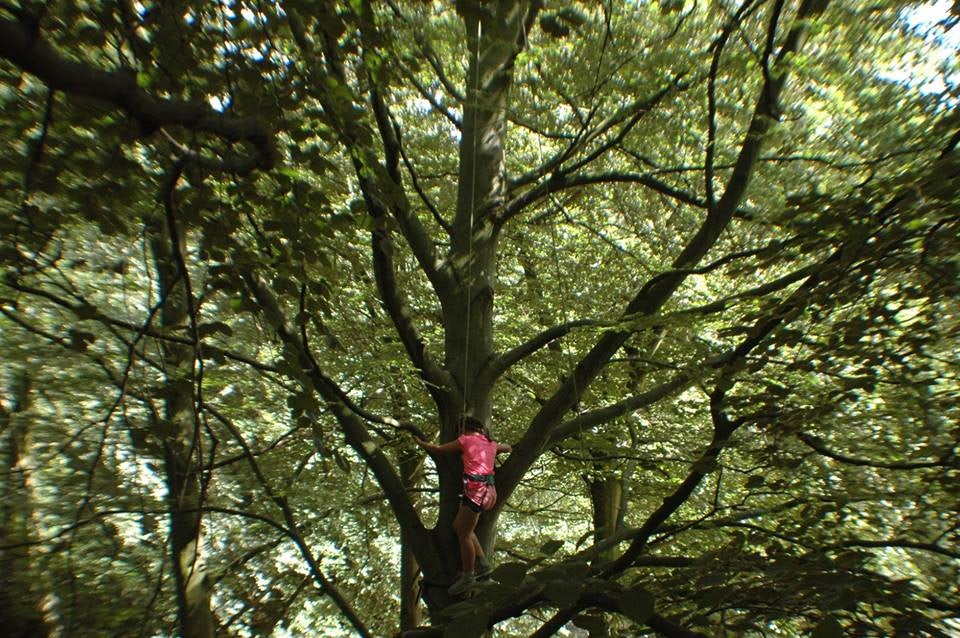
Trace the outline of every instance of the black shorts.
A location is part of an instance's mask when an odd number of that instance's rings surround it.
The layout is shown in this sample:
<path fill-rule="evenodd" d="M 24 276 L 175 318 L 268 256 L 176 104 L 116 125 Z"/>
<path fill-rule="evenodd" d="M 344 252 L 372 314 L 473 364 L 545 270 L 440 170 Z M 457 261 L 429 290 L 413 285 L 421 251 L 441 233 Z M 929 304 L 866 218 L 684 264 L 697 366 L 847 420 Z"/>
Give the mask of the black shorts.
<path fill-rule="evenodd" d="M 462 504 L 472 511 L 476 513 L 482 513 L 482 506 L 478 504 L 473 501 L 466 495 L 462 495 Z"/>

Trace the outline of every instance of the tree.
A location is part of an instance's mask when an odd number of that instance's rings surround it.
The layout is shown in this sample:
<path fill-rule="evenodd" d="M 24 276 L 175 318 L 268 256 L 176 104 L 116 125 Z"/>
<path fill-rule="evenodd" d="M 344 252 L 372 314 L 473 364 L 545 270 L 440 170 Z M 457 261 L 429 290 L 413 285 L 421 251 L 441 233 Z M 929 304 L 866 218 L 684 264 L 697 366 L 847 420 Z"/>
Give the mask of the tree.
<path fill-rule="evenodd" d="M 897 2 L 871 7 L 816 1 L 697 5 L 462 1 L 451 7 L 438 3 L 93 3 L 88 14 L 68 5 L 9 7 L 0 27 L 0 56 L 7 60 L 6 136 L 31 126 L 33 137 L 6 152 L 4 181 L 19 197 L 4 204 L 6 317 L 38 339 L 102 362 L 120 407 L 140 403 L 123 418 L 131 441 L 164 448 L 170 538 L 151 536 L 170 550 L 182 633 L 206 635 L 234 619 L 209 612 L 209 592 L 228 591 L 249 632 L 270 633 L 312 580 L 355 633 L 384 633 L 390 625 L 373 604 L 348 602 L 384 577 L 389 548 L 360 538 L 383 530 L 403 547 L 403 629 L 410 635 L 438 635 L 507 623 L 521 633 L 550 636 L 571 620 L 599 635 L 627 622 L 583 610 L 616 614 L 663 635 L 692 635 L 701 629 L 760 634 L 770 624 L 786 632 L 943 633 L 956 615 L 957 525 L 940 517 L 957 482 L 955 404 L 957 140 L 951 101 L 886 79 L 885 71 L 930 43 L 905 25 Z M 462 411 L 490 420 L 515 449 L 497 473 L 500 504 L 480 521 L 484 545 L 506 536 L 510 555 L 475 599 L 458 603 L 444 592 L 460 564 L 449 523 L 458 507 L 459 465 L 436 458 L 437 504 L 414 494 L 435 480 L 413 461 L 407 431 L 453 438 Z M 68 237 L 95 226 L 119 247 L 147 230 L 154 262 L 133 273 L 61 266 L 86 246 Z M 341 537 L 297 479 L 316 466 L 329 499 L 369 503 Z M 568 523 L 543 540 L 515 511 L 540 507 L 553 488 Z M 107 283 L 152 279 L 158 298 L 124 318 Z M 207 554 L 223 568 L 216 585 L 180 559 L 241 539 L 243 556 Z M 297 550 L 307 581 L 282 574 L 276 534 Z M 419 615 L 407 584 L 419 568 L 432 628 L 414 629 Z M 98 451 L 81 498 L 98 520 Z M 245 569 L 270 575 L 271 584 L 244 592 Z M 120 453 L 113 473 L 121 494 L 130 471 Z M 203 541 L 201 512 L 223 539 Z M 368 475 L 387 507 L 369 502 Z M 98 450 L 111 440 L 109 410 Z M 316 548 L 334 539 L 340 556 Z M 358 457 L 363 477 L 348 474 Z"/>

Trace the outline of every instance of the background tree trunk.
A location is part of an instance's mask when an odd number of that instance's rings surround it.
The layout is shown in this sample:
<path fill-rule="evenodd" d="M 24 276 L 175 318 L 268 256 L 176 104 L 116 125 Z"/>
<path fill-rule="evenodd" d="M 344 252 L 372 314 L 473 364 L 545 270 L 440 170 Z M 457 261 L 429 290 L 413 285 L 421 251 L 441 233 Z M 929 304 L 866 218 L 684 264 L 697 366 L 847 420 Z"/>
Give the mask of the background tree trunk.
<path fill-rule="evenodd" d="M 4 634 L 16 638 L 45 638 L 56 632 L 45 616 L 45 580 L 29 544 L 37 540 L 30 473 L 30 421 L 26 414 L 30 403 L 30 379 L 27 373 L 21 370 L 15 373 L 10 389 L 9 410 L 0 402 L 0 433 L 2 437 L 2 483 L 0 487 L 0 546 L 20 545 L 0 550 L 0 609 L 4 610 Z"/>
<path fill-rule="evenodd" d="M 616 531 L 622 520 L 624 505 L 625 478 L 612 474 L 595 464 L 597 474 L 583 476 L 589 490 L 592 508 L 593 528 L 593 541 L 595 545 L 611 537 Z M 597 610 L 585 612 L 595 620 L 591 624 L 591 636 L 610 636 L 613 622 L 612 614 Z M 614 558 L 616 554 L 614 548 L 608 548 L 596 556 L 594 562 L 601 564 Z"/>
<path fill-rule="evenodd" d="M 400 630 L 404 631 L 419 626 L 422 619 L 419 602 L 420 594 L 420 567 L 404 533 L 401 533 L 400 600 Z M 422 458 L 414 452 L 403 454 L 400 460 L 401 479 L 409 491 L 410 497 L 415 506 L 420 501 L 413 489 L 420 484 L 422 476 Z"/>
<path fill-rule="evenodd" d="M 193 373 L 194 358 L 190 347 L 163 341 L 161 346 L 164 358 L 165 386 L 164 421 L 160 424 L 168 491 L 167 499 L 170 522 L 170 548 L 176 585 L 180 627 L 183 638 L 208 638 L 214 635 L 214 621 L 210 608 L 211 586 L 206 573 L 202 543 L 202 515 L 200 511 L 203 501 L 199 459 L 200 455 L 201 433 L 194 414 Z M 163 329 L 169 332 L 185 333 L 189 321 L 184 281 L 186 274 L 181 272 L 164 225 L 157 221 L 151 223 L 152 238 L 151 242 L 160 294 L 165 296 L 160 315 Z M 176 241 L 185 247 L 185 238 L 181 232 Z"/>

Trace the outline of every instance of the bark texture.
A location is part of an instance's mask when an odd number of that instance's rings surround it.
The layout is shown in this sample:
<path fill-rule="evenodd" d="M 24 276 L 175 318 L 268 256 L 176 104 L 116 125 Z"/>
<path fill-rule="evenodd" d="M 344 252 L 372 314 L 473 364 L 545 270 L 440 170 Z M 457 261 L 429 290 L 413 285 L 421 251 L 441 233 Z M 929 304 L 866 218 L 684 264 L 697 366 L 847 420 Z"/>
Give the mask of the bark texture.
<path fill-rule="evenodd" d="M 183 638 L 211 638 L 214 634 L 215 623 L 210 607 L 211 585 L 206 573 L 202 544 L 202 491 L 200 471 L 200 432 L 194 414 L 193 373 L 194 358 L 191 346 L 165 341 L 161 342 L 166 380 L 164 415 L 158 434 L 162 440 L 167 487 L 167 503 L 170 525 L 170 548 L 175 579 L 180 630 Z M 172 239 L 166 225 L 159 221 L 151 222 L 152 246 L 160 294 L 165 296 L 160 315 L 162 327 L 167 331 L 185 334 L 189 321 L 185 281 L 177 257 L 186 241 L 181 231 Z M 177 251 L 172 246 L 172 241 L 180 242 Z"/>
<path fill-rule="evenodd" d="M 25 372 L 21 371 L 14 375 L 9 394 L 9 410 L 0 402 L 0 428 L 2 460 L 2 482 L 0 486 L 0 546 L 5 546 L 0 551 L 0 609 L 4 610 L 4 634 L 16 638 L 45 638 L 55 633 L 45 614 L 45 597 L 51 593 L 42 591 L 43 578 L 30 544 L 37 539 L 30 473 L 30 422 L 26 413 L 30 402 L 30 378 Z"/>

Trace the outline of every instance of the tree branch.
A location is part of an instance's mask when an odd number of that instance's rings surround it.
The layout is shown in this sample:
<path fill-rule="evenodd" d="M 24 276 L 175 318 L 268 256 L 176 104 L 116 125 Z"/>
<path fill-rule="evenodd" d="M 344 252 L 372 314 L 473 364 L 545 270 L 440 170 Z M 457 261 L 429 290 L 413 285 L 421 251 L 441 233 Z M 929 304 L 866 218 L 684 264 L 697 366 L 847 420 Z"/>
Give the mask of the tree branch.
<path fill-rule="evenodd" d="M 107 102 L 122 110 L 141 123 L 142 135 L 148 135 L 160 128 L 168 126 L 182 126 L 191 131 L 209 133 L 230 142 L 245 141 L 252 145 L 253 153 L 248 157 L 224 154 L 217 168 L 244 176 L 257 169 L 270 170 L 278 160 L 272 132 L 266 130 L 258 119 L 250 118 L 238 118 L 223 114 L 201 101 L 186 101 L 152 96 L 138 86 L 135 71 L 127 69 L 112 71 L 105 71 L 88 64 L 74 61 L 58 53 L 42 38 L 34 34 L 24 23 L 8 20 L 0 20 L 0 55 L 18 67 L 36 76 L 50 87 L 71 94 L 87 96 Z"/>
<path fill-rule="evenodd" d="M 409 202 L 403 192 L 403 182 L 399 167 L 400 158 L 405 159 L 398 126 L 394 121 L 380 92 L 375 86 L 370 91 L 370 97 L 387 160 L 387 172 L 392 183 L 390 185 L 394 194 L 393 205 L 389 207 L 403 235 L 422 269 L 438 293 L 443 294 L 451 289 L 454 283 L 450 270 L 437 267 L 442 263 L 426 230 L 415 215 L 411 212 Z M 421 197 L 438 218 L 436 210 L 422 192 L 418 189 Z M 407 162 L 408 170 L 412 170 Z"/>
<path fill-rule="evenodd" d="M 853 547 L 876 548 L 898 548 L 913 549 L 930 552 L 942 555 L 955 560 L 960 560 L 960 552 L 953 551 L 932 543 L 923 543 L 911 541 L 895 539 L 885 540 L 869 540 L 853 539 L 844 541 L 832 547 L 837 548 Z"/>
<path fill-rule="evenodd" d="M 211 406 L 205 404 L 204 409 L 211 414 L 224 425 L 241 448 L 254 475 L 268 497 L 282 511 L 290 539 L 296 544 L 317 582 L 323 590 L 346 617 L 361 636 L 370 636 L 369 631 L 357 613 L 336 586 L 327 579 L 300 531 L 292 510 L 285 496 L 277 493 L 263 473 L 254 455 L 239 430 L 230 419 Z"/>
<path fill-rule="evenodd" d="M 797 437 L 810 448 L 821 454 L 844 464 L 895 470 L 912 470 L 937 467 L 949 467 L 960 463 L 960 459 L 955 459 L 952 463 L 945 458 L 938 461 L 914 462 L 885 462 L 851 457 L 832 451 L 826 447 L 820 437 L 798 432 Z"/>
<path fill-rule="evenodd" d="M 549 174 L 568 173 L 585 165 L 586 161 L 581 161 L 574 169 L 560 170 L 563 164 L 582 150 L 591 142 L 623 122 L 629 122 L 613 140 L 620 139 L 675 86 L 675 82 L 668 85 L 650 97 L 639 99 L 622 108 L 599 123 L 593 129 L 581 133 L 565 148 L 547 160 L 540 166 L 509 181 L 511 190 L 533 183 Z M 605 150 L 611 145 L 609 141 L 600 147 Z M 591 156 L 591 160 L 599 156 L 595 151 Z"/>
<path fill-rule="evenodd" d="M 435 111 L 439 113 L 451 123 L 457 130 L 461 130 L 462 124 L 456 116 L 437 101 L 433 94 L 424 87 L 416 77 L 413 71 L 407 68 L 406 65 L 401 65 L 404 76 L 417 90 L 424 99 L 428 101 Z"/>
<path fill-rule="evenodd" d="M 721 56 L 732 31 L 737 26 L 753 4 L 755 0 L 746 0 L 740 7 L 735 15 L 728 20 L 712 47 L 714 50 L 707 80 L 708 115 L 707 113 L 708 139 L 705 152 L 704 175 L 707 209 L 712 210 L 716 203 L 714 191 L 714 160 L 716 149 L 716 104 L 715 89 Z M 771 36 L 775 31 L 776 20 L 772 20 L 773 27 L 769 30 Z M 764 70 L 770 53 L 769 48 L 764 61 Z M 782 3 L 778 3 L 775 10 L 777 17 Z M 765 73 L 765 79 L 769 79 L 769 74 Z"/>
<path fill-rule="evenodd" d="M 612 357 L 631 335 L 633 331 L 611 331 L 601 337 L 533 418 L 527 430 L 498 474 L 498 488 L 503 502 L 507 499 L 528 467 L 535 461 L 559 421 L 575 403 Z M 723 194 L 714 209 L 708 213 L 700 228 L 673 262 L 673 269 L 691 268 L 704 257 L 730 222 L 745 193 L 767 132 L 776 120 L 779 110 L 778 99 L 787 79 L 787 72 L 768 77 L 758 99 L 749 128 L 744 138 L 736 163 Z M 652 315 L 662 307 L 687 277 L 681 272 L 660 278 L 654 285 L 645 285 L 626 307 L 623 317 Z M 810 18 L 822 11 L 826 4 L 823 0 L 804 0 L 797 17 L 797 22 L 788 35 L 778 55 L 778 60 L 795 53 L 805 37 Z"/>
<path fill-rule="evenodd" d="M 484 372 L 491 380 L 497 378 L 512 366 L 554 341 L 566 335 L 574 328 L 597 325 L 601 323 L 594 320 L 584 319 L 575 320 L 546 329 L 526 342 L 522 343 L 499 356 L 488 364 L 488 368 Z"/>
<path fill-rule="evenodd" d="M 252 272 L 245 272 L 241 275 L 270 324 L 276 327 L 277 335 L 283 343 L 297 353 L 300 367 L 307 376 L 310 384 L 327 403 L 341 427 L 347 442 L 371 470 L 384 493 L 391 508 L 419 561 L 425 568 L 439 573 L 443 570 L 436 562 L 436 556 L 425 528 L 417 512 L 413 507 L 400 477 L 378 443 L 372 439 L 360 418 L 341 399 L 346 393 L 324 374 L 316 361 L 294 329 L 290 326 L 270 288 Z"/>
<path fill-rule="evenodd" d="M 595 173 L 568 174 L 564 172 L 557 172 L 506 203 L 501 218 L 503 222 L 517 215 L 533 204 L 553 194 L 576 187 L 598 184 L 629 183 L 640 184 L 660 194 L 680 202 L 699 208 L 706 208 L 706 203 L 695 196 L 674 187 L 648 173 L 634 173 L 614 171 Z"/>
<path fill-rule="evenodd" d="M 183 345 L 193 346 L 194 340 L 188 337 L 182 337 L 149 329 L 147 325 L 142 326 L 108 316 L 93 306 L 82 301 L 75 304 L 46 290 L 18 283 L 6 277 L 1 282 L 14 290 L 46 299 L 63 308 L 72 312 L 82 319 L 87 319 L 134 332 L 139 335 Z M 204 343 L 202 347 L 207 354 L 211 356 L 216 353 L 226 358 L 249 366 L 264 372 L 278 372 L 275 367 L 238 353 L 224 350 L 218 347 L 208 345 Z"/>
<path fill-rule="evenodd" d="M 561 423 L 554 429 L 546 445 L 548 447 L 554 447 L 562 441 L 583 431 L 611 421 L 616 418 L 629 414 L 647 406 L 651 405 L 688 387 L 696 381 L 698 377 L 689 372 L 684 372 L 677 375 L 672 379 L 652 389 L 637 395 L 626 398 L 611 405 L 581 413 L 576 416 Z"/>

